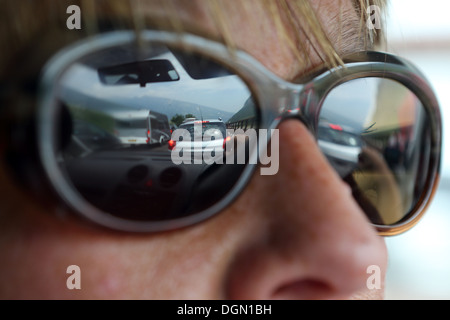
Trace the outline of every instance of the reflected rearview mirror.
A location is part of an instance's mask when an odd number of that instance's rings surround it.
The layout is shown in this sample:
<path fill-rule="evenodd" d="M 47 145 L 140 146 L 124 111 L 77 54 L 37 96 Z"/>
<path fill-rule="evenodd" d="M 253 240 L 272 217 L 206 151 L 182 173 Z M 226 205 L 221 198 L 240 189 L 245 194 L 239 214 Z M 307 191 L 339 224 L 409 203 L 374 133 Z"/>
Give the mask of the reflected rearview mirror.
<path fill-rule="evenodd" d="M 140 61 L 118 65 L 103 67 L 98 69 L 99 78 L 102 83 L 106 85 L 115 85 L 138 84 L 142 87 L 145 87 L 147 83 L 178 81 L 180 78 L 177 72 L 169 60 L 149 60 L 147 61 Z"/>

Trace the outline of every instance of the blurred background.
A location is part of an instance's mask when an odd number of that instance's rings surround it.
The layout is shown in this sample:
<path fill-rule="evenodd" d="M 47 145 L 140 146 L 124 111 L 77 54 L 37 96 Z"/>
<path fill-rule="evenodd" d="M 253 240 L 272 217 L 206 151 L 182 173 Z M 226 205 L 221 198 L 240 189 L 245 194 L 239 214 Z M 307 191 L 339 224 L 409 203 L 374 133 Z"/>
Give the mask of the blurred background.
<path fill-rule="evenodd" d="M 382 27 L 387 32 L 388 51 L 404 57 L 415 63 L 428 78 L 434 88 L 440 102 L 443 119 L 444 133 L 441 178 L 440 184 L 432 204 L 429 208 L 422 221 L 414 228 L 402 235 L 394 237 L 386 238 L 389 254 L 389 263 L 386 286 L 386 299 L 450 299 L 450 129 L 445 127 L 450 121 L 450 0 L 390 0 L 389 8 L 385 23 Z"/>

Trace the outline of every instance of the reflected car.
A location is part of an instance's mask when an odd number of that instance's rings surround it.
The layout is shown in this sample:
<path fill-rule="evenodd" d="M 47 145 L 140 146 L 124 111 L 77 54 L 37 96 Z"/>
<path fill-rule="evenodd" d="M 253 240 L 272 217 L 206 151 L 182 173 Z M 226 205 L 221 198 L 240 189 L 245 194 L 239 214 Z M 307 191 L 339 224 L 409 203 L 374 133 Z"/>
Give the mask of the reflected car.
<path fill-rule="evenodd" d="M 166 142 L 170 139 L 170 128 L 168 119 L 166 115 L 150 110 L 143 109 L 145 110 L 134 110 L 122 113 L 120 116 L 116 116 L 115 131 L 116 136 L 120 139 L 123 144 L 153 144 L 157 143 L 162 144 Z"/>
<path fill-rule="evenodd" d="M 181 137 L 172 137 L 168 144 L 169 150 L 187 150 L 191 153 L 191 157 L 200 158 L 205 154 L 210 154 L 215 158 L 215 152 L 221 151 L 224 156 L 225 154 L 227 143 L 231 138 L 228 136 L 225 124 L 222 120 L 216 120 L 213 119 L 209 120 L 189 120 L 182 123 L 179 127 L 179 129 L 185 129 L 189 134 L 189 139 L 178 139 Z"/>
<path fill-rule="evenodd" d="M 359 159 L 364 143 L 360 134 L 355 133 L 336 124 L 327 124 L 329 123 L 319 125 L 318 134 L 318 144 L 322 152 L 324 153 L 328 160 L 341 177 L 345 177 L 358 167 Z"/>

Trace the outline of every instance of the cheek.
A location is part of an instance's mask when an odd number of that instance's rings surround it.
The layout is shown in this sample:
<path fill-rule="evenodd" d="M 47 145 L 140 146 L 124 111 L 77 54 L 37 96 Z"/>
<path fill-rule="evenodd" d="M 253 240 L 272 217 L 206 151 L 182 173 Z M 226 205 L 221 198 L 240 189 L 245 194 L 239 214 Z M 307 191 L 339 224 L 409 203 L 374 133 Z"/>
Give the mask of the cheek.
<path fill-rule="evenodd" d="M 19 298 L 32 299 L 124 298 L 154 298 L 219 297 L 223 290 L 220 289 L 231 254 L 231 247 L 235 245 L 242 223 L 235 223 L 242 214 L 223 213 L 199 225 L 172 232 L 153 235 L 138 235 L 112 232 L 99 228 L 84 225 L 70 215 L 63 217 L 55 217 L 53 212 L 47 212 L 12 188 L 12 184 L 8 181 L 0 185 L 9 187 L 3 191 L 9 201 L 0 203 L 0 251 L 2 255 L 0 266 L 0 298 L 15 299 Z M 67 281 L 74 273 L 67 270 L 73 264 L 80 268 L 81 290 L 67 288 Z M 0 169 L 0 179 L 3 173 Z"/>
<path fill-rule="evenodd" d="M 10 225 L 0 238 L 0 249 L 3 261 L 0 265 L 0 297 L 10 299 L 126 299 L 207 298 L 214 297 L 219 298 L 221 282 L 225 273 L 233 232 L 223 233 L 225 220 L 220 219 L 219 224 L 213 219 L 197 226 L 173 232 L 149 236 L 112 233 L 97 229 L 87 229 L 75 221 L 60 221 L 43 212 L 27 212 L 21 220 Z M 72 283 L 80 283 L 81 289 L 70 289 L 67 285 L 68 280 Z M 67 269 L 74 264 L 80 268 L 79 273 Z"/>

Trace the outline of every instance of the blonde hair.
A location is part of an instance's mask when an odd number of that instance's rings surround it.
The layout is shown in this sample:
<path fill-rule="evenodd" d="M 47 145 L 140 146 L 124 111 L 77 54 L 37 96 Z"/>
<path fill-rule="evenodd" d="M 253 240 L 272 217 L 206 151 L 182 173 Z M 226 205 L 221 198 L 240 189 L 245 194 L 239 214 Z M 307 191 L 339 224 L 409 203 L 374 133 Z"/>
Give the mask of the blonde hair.
<path fill-rule="evenodd" d="M 120 26 L 141 29 L 149 26 L 180 31 L 190 28 L 177 12 L 177 0 L 94 0 L 73 0 L 67 1 L 42 0 L 26 2 L 7 1 L 0 12 L 0 21 L 4 24 L 0 28 L 0 38 L 3 48 L 0 52 L 0 76 L 4 66 L 9 60 L 31 43 L 38 46 L 37 37 L 53 29 L 59 29 L 67 34 L 66 23 L 66 8 L 73 4 L 79 5 L 83 10 L 84 32 L 95 33 L 99 27 L 99 21 L 106 17 Z M 278 34 L 286 43 L 299 60 L 308 60 L 307 46 L 312 47 L 320 56 L 323 61 L 330 66 L 335 66 L 343 63 L 340 56 L 322 25 L 309 1 L 303 0 L 260 0 L 253 2 L 261 6 L 271 15 Z M 382 42 L 382 34 L 375 29 L 366 28 L 367 12 L 368 7 L 374 5 L 384 9 L 386 0 L 352 0 L 353 5 L 360 18 L 359 25 L 359 34 L 353 35 L 357 41 L 363 42 L 365 48 L 371 49 Z M 231 47 L 235 47 L 234 36 L 230 31 L 230 26 L 222 10 L 229 0 L 190 0 L 193 6 L 204 6 L 210 15 L 222 37 L 222 41 Z M 165 19 L 151 21 L 142 14 L 141 6 L 149 3 L 168 12 L 169 20 Z M 238 0 L 243 9 L 251 13 L 253 9 L 250 5 L 248 0 Z M 347 22 L 341 11 L 335 19 L 341 25 Z M 288 27 L 299 31 L 294 35 L 287 32 Z M 301 38 L 301 34 L 307 38 L 309 44 L 305 44 Z M 337 38 L 341 37 L 342 33 L 337 30 Z"/>
<path fill-rule="evenodd" d="M 338 38 L 342 37 L 342 26 L 347 18 L 341 10 L 335 18 L 338 25 L 337 32 L 331 35 L 327 34 L 321 22 L 309 1 L 299 0 L 262 0 L 260 1 L 270 12 L 279 36 L 283 39 L 300 61 L 309 60 L 308 48 L 301 36 L 305 36 L 309 44 L 327 66 L 332 67 L 343 64 L 340 56 L 333 44 L 331 40 L 334 36 Z M 353 35 L 353 40 L 363 43 L 362 47 L 366 49 L 372 49 L 382 43 L 382 34 L 373 29 L 367 28 L 366 23 L 368 18 L 367 10 L 372 6 L 377 6 L 384 11 L 385 5 L 385 0 L 353 0 L 353 4 L 356 11 L 360 18 L 358 25 L 350 30 L 358 30 L 358 33 Z M 227 21 L 221 17 L 221 0 L 212 0 L 214 7 L 212 11 L 216 16 L 216 20 L 220 22 L 220 28 L 224 36 L 224 40 L 229 46 L 234 47 L 233 38 L 231 34 L 227 31 Z M 288 31 L 290 27 L 298 32 L 294 33 L 294 38 L 290 37 Z M 338 0 L 340 9 L 342 7 L 342 0 Z M 252 8 L 247 7 L 248 13 L 251 13 Z"/>

